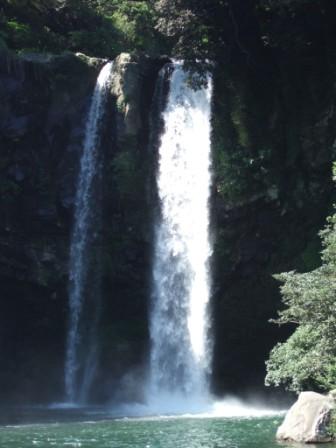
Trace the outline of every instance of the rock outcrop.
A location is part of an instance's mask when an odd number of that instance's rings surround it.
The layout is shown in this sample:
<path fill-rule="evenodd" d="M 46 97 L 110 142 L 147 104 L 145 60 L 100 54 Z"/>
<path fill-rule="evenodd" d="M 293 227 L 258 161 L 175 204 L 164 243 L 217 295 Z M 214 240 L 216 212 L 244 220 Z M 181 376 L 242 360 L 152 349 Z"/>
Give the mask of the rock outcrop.
<path fill-rule="evenodd" d="M 135 138 L 141 133 L 141 129 L 148 127 L 148 118 L 144 112 L 148 112 L 155 86 L 158 70 L 169 59 L 165 58 L 154 60 L 145 56 L 141 58 L 125 53 L 121 53 L 114 61 L 114 74 L 111 86 L 111 94 L 115 97 L 117 112 L 117 140 L 119 144 L 128 143 Z M 149 94 L 147 98 L 143 97 L 144 91 Z"/>
<path fill-rule="evenodd" d="M 326 396 L 313 392 L 302 392 L 297 400 L 288 412 L 283 423 L 278 429 L 276 437 L 279 440 L 308 443 L 331 442 L 334 436 L 329 432 L 328 427 L 332 413 L 335 408 L 335 400 L 330 396 Z"/>

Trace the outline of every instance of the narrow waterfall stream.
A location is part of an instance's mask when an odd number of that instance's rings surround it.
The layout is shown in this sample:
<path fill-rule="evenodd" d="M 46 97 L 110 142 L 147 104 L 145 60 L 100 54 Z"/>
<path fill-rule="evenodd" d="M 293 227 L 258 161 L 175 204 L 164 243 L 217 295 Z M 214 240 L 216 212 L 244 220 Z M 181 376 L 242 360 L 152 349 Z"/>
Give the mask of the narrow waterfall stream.
<path fill-rule="evenodd" d="M 74 217 L 74 226 L 71 241 L 69 265 L 69 317 L 65 366 L 65 383 L 66 401 L 72 403 L 85 402 L 88 391 L 94 374 L 96 359 L 96 352 L 95 335 L 99 311 L 99 301 L 97 297 L 91 297 L 96 303 L 91 306 L 90 317 L 91 321 L 89 330 L 83 330 L 83 308 L 87 299 L 87 292 L 92 286 L 92 278 L 88 279 L 92 244 L 96 235 L 95 223 L 96 209 L 95 184 L 100 175 L 99 149 L 101 125 L 103 121 L 110 82 L 113 71 L 113 62 L 109 62 L 102 69 L 98 77 L 91 101 L 89 112 L 87 117 L 84 141 L 77 186 Z M 84 331 L 86 332 L 85 347 L 82 340 Z"/>
<path fill-rule="evenodd" d="M 207 86 L 194 90 L 188 83 L 188 75 L 179 64 L 164 66 L 161 76 L 166 76 L 165 72 L 173 69 L 167 103 L 162 115 L 164 126 L 159 149 L 159 163 L 157 177 L 157 184 L 160 207 L 160 215 L 156 227 L 154 255 L 152 301 L 150 333 L 151 339 L 150 380 L 148 403 L 154 406 L 175 411 L 181 405 L 190 409 L 191 401 L 199 405 L 207 399 L 209 392 L 208 384 L 211 360 L 211 345 L 209 341 L 209 324 L 208 307 L 210 291 L 210 284 L 208 268 L 211 246 L 209 236 L 209 200 L 211 181 L 210 166 L 211 162 L 210 133 L 212 82 L 209 75 Z"/>

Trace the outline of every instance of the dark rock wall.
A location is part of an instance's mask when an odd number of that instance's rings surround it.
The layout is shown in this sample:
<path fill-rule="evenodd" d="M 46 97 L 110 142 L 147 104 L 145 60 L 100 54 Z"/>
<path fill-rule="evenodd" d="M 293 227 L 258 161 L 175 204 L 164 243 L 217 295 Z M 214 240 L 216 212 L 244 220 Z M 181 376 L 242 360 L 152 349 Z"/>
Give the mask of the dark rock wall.
<path fill-rule="evenodd" d="M 1 54 L 0 76 L 1 115 L 0 152 L 0 188 L 1 192 L 0 215 L 0 274 L 1 296 L 0 350 L 2 358 L 0 373 L 0 400 L 8 398 L 23 401 L 33 397 L 37 400 L 47 397 L 56 398 L 63 387 L 60 380 L 62 376 L 66 314 L 67 304 L 66 300 L 68 251 L 76 173 L 83 134 L 83 125 L 97 71 L 73 55 L 45 58 L 35 57 L 20 59 L 8 54 Z"/>
<path fill-rule="evenodd" d="M 63 400 L 63 374 L 68 308 L 68 257 L 76 183 L 88 108 L 98 73 L 105 61 L 71 54 L 56 57 L 34 55 L 18 58 L 7 53 L 2 55 L 0 77 L 1 115 L 0 148 L 0 186 L 2 200 L 0 206 L 0 274 L 1 296 L 0 331 L 0 350 L 3 361 L 0 370 L 0 400 L 28 401 Z M 96 207 L 101 209 L 102 217 L 101 237 L 95 239 L 94 256 L 99 269 L 92 270 L 92 277 L 89 281 L 92 299 L 97 301 L 94 283 L 98 272 L 101 277 L 102 310 L 99 328 L 100 353 L 99 362 L 91 399 L 103 401 L 111 398 L 119 381 L 129 381 L 126 373 L 137 365 L 140 373 L 146 360 L 148 343 L 147 306 L 151 245 L 150 199 L 152 186 L 153 158 L 147 147 L 149 132 L 149 114 L 157 73 L 164 61 L 146 59 L 138 60 L 122 54 L 115 62 L 115 74 L 101 135 L 102 189 L 98 195 Z"/>
<path fill-rule="evenodd" d="M 102 400 L 111 399 L 120 400 L 141 398 L 141 384 L 147 374 L 148 344 L 148 300 L 150 295 L 152 238 L 153 175 L 155 158 L 149 147 L 150 125 L 150 111 L 158 72 L 165 60 L 138 59 L 122 53 L 115 61 L 115 73 L 111 89 L 116 111 L 114 120 L 116 137 L 112 155 L 107 157 L 105 163 L 103 237 L 103 283 L 104 305 L 100 327 L 101 353 L 101 361 L 97 383 L 99 387 L 94 390 L 97 399 Z"/>
<path fill-rule="evenodd" d="M 214 153 L 214 198 L 213 205 L 215 245 L 213 262 L 214 270 L 214 330 L 215 336 L 214 389 L 218 392 L 232 391 L 243 394 L 263 388 L 264 362 L 275 343 L 287 336 L 292 329 L 278 327 L 268 322 L 280 307 L 279 286 L 271 274 L 295 269 L 301 271 L 311 270 L 319 265 L 320 240 L 316 233 L 324 226 L 326 215 L 330 213 L 334 188 L 331 177 L 331 161 L 335 158 L 336 100 L 334 69 L 323 55 L 306 58 L 270 53 L 255 64 L 240 62 L 222 65 L 217 68 L 214 101 L 213 139 Z"/>

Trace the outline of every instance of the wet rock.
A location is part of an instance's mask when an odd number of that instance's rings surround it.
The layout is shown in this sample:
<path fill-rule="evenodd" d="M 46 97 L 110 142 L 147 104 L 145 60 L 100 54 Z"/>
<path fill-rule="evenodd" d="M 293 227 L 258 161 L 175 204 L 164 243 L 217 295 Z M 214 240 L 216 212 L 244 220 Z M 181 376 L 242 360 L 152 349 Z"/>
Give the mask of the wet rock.
<path fill-rule="evenodd" d="M 124 133 L 127 135 L 135 135 L 137 132 L 141 123 L 139 104 L 138 98 L 140 94 L 139 85 L 141 78 L 138 64 L 128 53 L 123 53 L 115 59 L 115 74 L 112 81 L 111 90 L 112 94 L 116 97 L 116 103 L 118 112 L 123 116 L 123 121 L 122 125 Z"/>
<path fill-rule="evenodd" d="M 88 65 L 93 67 L 99 70 L 101 69 L 103 65 L 107 63 L 109 61 L 106 59 L 98 58 L 94 57 L 90 57 L 82 53 L 78 52 L 74 55 L 76 55 L 76 57 L 80 59 Z"/>
<path fill-rule="evenodd" d="M 111 92 L 116 100 L 116 106 L 118 114 L 118 140 L 120 141 L 136 137 L 148 119 L 144 113 L 144 109 L 148 111 L 148 105 L 144 102 L 151 99 L 152 91 L 158 70 L 163 65 L 165 61 L 146 57 L 136 57 L 126 53 L 122 53 L 114 60 L 114 74 L 111 86 Z M 144 93 L 148 96 L 144 101 Z M 152 85 L 148 86 L 149 80 Z"/>

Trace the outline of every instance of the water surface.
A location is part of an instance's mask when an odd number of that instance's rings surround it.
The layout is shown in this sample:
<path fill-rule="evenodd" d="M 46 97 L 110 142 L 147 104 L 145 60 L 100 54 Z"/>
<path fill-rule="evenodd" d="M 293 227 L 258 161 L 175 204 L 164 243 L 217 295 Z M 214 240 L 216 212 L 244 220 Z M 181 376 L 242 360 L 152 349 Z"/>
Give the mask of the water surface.
<path fill-rule="evenodd" d="M 100 421 L 50 423 L 15 426 L 4 426 L 0 428 L 0 446 L 8 448 L 55 447 L 108 448 L 282 448 L 290 447 L 294 445 L 278 444 L 275 440 L 276 429 L 282 420 L 283 416 L 273 416 L 260 418 L 197 418 L 193 417 L 179 418 L 166 417 L 158 418 L 143 418 L 106 420 Z M 336 448 L 336 444 L 325 444 L 325 448 Z M 315 447 L 309 444 L 309 448 Z"/>

